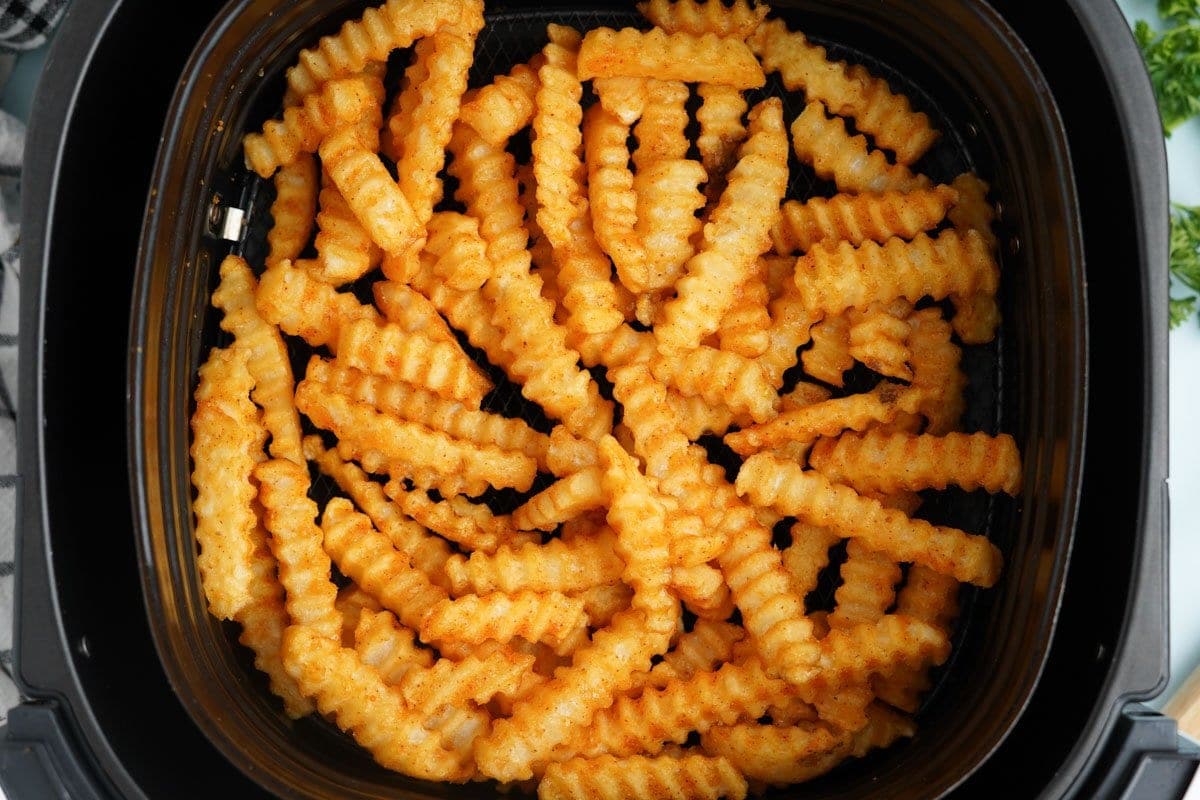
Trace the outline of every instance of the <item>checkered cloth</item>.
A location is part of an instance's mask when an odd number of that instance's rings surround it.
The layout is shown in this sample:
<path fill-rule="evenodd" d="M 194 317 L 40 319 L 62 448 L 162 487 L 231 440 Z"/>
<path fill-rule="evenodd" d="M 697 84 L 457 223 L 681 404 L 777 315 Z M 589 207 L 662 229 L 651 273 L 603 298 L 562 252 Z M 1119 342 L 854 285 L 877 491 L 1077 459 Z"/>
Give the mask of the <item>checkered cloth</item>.
<path fill-rule="evenodd" d="M 0 0 L 0 51 L 23 51 L 35 49 L 45 42 L 48 33 L 59 20 L 68 4 L 68 0 Z"/>
<path fill-rule="evenodd" d="M 19 261 L 19 235 L 20 179 L 25 139 L 24 122 L 0 110 L 0 725 L 6 720 L 8 710 L 21 701 L 11 676 L 13 619 L 16 453 L 17 344 L 20 270 Z M 41 46 L 66 9 L 69 0 L 0 0 L 0 88 L 1 92 L 18 54 Z"/>

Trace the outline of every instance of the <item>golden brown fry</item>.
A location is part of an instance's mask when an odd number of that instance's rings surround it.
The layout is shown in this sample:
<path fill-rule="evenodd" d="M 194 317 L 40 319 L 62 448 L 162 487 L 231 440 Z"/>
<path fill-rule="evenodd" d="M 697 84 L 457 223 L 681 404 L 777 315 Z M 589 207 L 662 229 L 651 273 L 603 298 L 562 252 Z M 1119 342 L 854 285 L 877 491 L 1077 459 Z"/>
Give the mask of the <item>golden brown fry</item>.
<path fill-rule="evenodd" d="M 952 484 L 969 491 L 981 488 L 993 493 L 1001 491 L 1015 496 L 1019 491 L 1022 477 L 1020 455 L 1013 438 L 1006 434 L 995 437 L 982 433 L 969 434 L 951 433 L 941 436 L 896 433 L 888 434 L 872 430 L 862 434 L 846 433 L 836 439 L 819 441 L 810 455 L 810 465 L 835 482 L 848 484 L 857 490 L 882 492 L 915 491 L 931 488 L 943 489 Z"/>
<path fill-rule="evenodd" d="M 806 375 L 822 382 L 839 387 L 843 385 L 843 373 L 853 367 L 854 359 L 849 350 L 850 344 L 849 337 L 851 325 L 848 314 L 839 314 L 833 316 L 829 316 L 812 326 L 810 333 L 812 347 L 804 351 L 800 356 Z"/>
<path fill-rule="evenodd" d="M 532 542 L 521 545 L 508 544 L 497 547 L 492 555 L 478 550 L 469 556 L 455 555 L 446 562 L 445 571 L 455 595 L 473 593 L 482 595 L 497 592 L 512 594 L 521 591 L 576 593 L 584 592 L 594 587 L 607 586 L 620 579 L 624 563 L 613 549 L 615 536 L 610 529 L 604 528 L 593 535 L 576 537 L 568 543 L 554 537 L 545 544 Z M 584 611 L 593 620 L 586 602 Z"/>
<path fill-rule="evenodd" d="M 296 406 L 318 427 L 332 432 L 339 438 L 339 450 L 355 453 L 357 459 L 367 458 L 372 462 L 362 464 L 369 471 L 384 470 L 391 474 L 440 488 L 447 494 L 459 493 L 480 494 L 490 485 L 498 488 L 509 487 L 524 491 L 530 487 L 536 472 L 536 463 L 524 455 L 495 448 L 474 446 L 418 424 L 379 413 L 371 406 L 329 390 L 325 385 L 304 380 L 296 391 Z"/>
<path fill-rule="evenodd" d="M 671 589 L 693 614 L 703 620 L 727 620 L 735 608 L 734 600 L 720 570 L 700 561 L 705 555 L 680 554 L 679 536 L 672 543 L 672 558 L 681 564 L 671 568 Z"/>
<path fill-rule="evenodd" d="M 321 522 L 327 552 L 340 571 L 377 599 L 384 608 L 394 613 L 405 627 L 417 629 L 435 606 L 447 596 L 445 591 L 430 582 L 423 572 L 413 567 L 408 557 L 394 547 L 387 537 L 375 530 L 369 518 L 353 510 L 349 502 L 341 498 L 333 498 L 326 505 Z"/>
<path fill-rule="evenodd" d="M 373 306 L 360 303 L 352 294 L 339 292 L 331 286 L 315 279 L 306 271 L 285 260 L 264 271 L 256 295 L 256 307 L 264 320 L 279 327 L 285 333 L 299 337 L 314 347 L 324 345 L 335 348 L 340 328 L 347 321 L 358 319 L 380 320 L 379 313 Z"/>
<path fill-rule="evenodd" d="M 340 360 L 348 366 L 427 389 L 446 400 L 457 401 L 476 408 L 492 387 L 489 381 L 476 370 L 473 363 L 456 343 L 434 340 L 423 335 L 410 333 L 394 323 L 378 324 L 369 320 L 358 320 L 342 324 L 339 333 L 337 352 Z"/>
<path fill-rule="evenodd" d="M 829 550 L 842 538 L 831 530 L 802 522 L 797 522 L 792 525 L 790 531 L 793 542 L 783 551 L 782 561 L 789 574 L 794 593 L 803 598 L 817 588 L 819 575 L 829 562 Z"/>
<path fill-rule="evenodd" d="M 527 779 L 549 759 L 554 748 L 568 738 L 573 730 L 589 725 L 595 714 L 610 703 L 612 697 L 627 690 L 633 683 L 637 674 L 649 670 L 652 656 L 667 650 L 671 634 L 651 632 L 644 627 L 644 615 L 631 609 L 617 614 L 610 626 L 597 631 L 589 644 L 576 653 L 571 665 L 557 670 L 551 680 L 534 688 L 526 698 L 514 705 L 512 717 L 495 721 L 491 733 L 476 745 L 476 762 L 481 772 L 499 780 Z"/>
<path fill-rule="evenodd" d="M 424 238 L 424 228 L 400 187 L 392 178 L 376 153 L 364 147 L 355 130 L 348 126 L 335 131 L 324 139 L 319 148 L 322 163 L 350 207 L 376 244 L 385 252 L 391 254 L 404 254 L 419 248 Z"/>
<path fill-rule="evenodd" d="M 563 289 L 562 302 L 569 311 L 567 325 L 588 334 L 601 334 L 612 330 L 624 321 L 618 309 L 615 288 L 610 280 L 611 267 L 594 234 L 583 182 L 586 173 L 582 161 L 581 105 L 582 85 L 575 73 L 579 36 L 573 29 L 551 24 L 548 28 L 549 42 L 543 50 L 546 62 L 539 71 L 540 84 L 534 120 L 533 163 L 539 207 L 537 222 L 553 249 L 554 257 L 559 266 L 558 286 Z"/>
<path fill-rule="evenodd" d="M 895 588 L 901 577 L 900 566 L 886 555 L 873 551 L 857 540 L 850 540 L 847 544 L 847 559 L 843 564 L 840 571 L 842 583 L 835 592 L 836 606 L 827 619 L 831 629 L 847 628 L 858 624 L 875 622 L 885 614 L 895 599 Z"/>
<path fill-rule="evenodd" d="M 907 320 L 912 311 L 912 304 L 902 297 L 886 304 L 880 303 L 874 304 L 863 310 L 847 309 L 846 316 L 850 324 L 849 335 L 849 353 L 853 358 L 880 374 L 906 381 L 912 381 L 912 369 L 908 366 L 909 354 L 906 342 L 910 332 L 910 326 Z"/>
<path fill-rule="evenodd" d="M 501 146 L 516 133 L 530 124 L 535 110 L 535 99 L 539 84 L 537 74 L 545 59 L 538 53 L 527 63 L 515 65 L 507 75 L 497 75 L 492 83 L 481 88 L 470 101 L 463 103 L 459 117 L 461 121 L 475 129 L 485 141 L 494 146 Z"/>
<path fill-rule="evenodd" d="M 428 642 L 461 642 L 474 645 L 487 641 L 508 642 L 517 637 L 536 642 L 541 641 L 555 648 L 587 625 L 582 601 L 556 592 L 521 591 L 515 594 L 494 593 L 486 595 L 469 595 L 453 600 L 446 600 L 433 607 L 420 627 L 421 639 Z"/>
<path fill-rule="evenodd" d="M 782 387 L 784 373 L 798 361 L 798 349 L 809 342 L 813 325 L 819 318 L 808 311 L 801 300 L 800 293 L 793 280 L 789 280 L 783 293 L 770 302 L 772 324 L 769 333 L 769 343 L 767 351 L 759 358 L 759 362 L 767 373 L 773 386 Z"/>
<path fill-rule="evenodd" d="M 286 592 L 286 608 L 294 624 L 307 626 L 319 635 L 337 641 L 341 639 L 342 616 L 335 608 L 337 589 L 330 579 L 332 562 L 322 547 L 323 535 L 316 523 L 319 507 L 308 497 L 309 477 L 307 468 L 288 460 L 274 459 L 256 465 L 253 474 L 259 485 L 259 498 L 263 507 L 263 523 L 270 534 L 270 545 L 278 563 L 279 580 Z"/>
<path fill-rule="evenodd" d="M 428 226 L 428 238 L 424 252 L 431 258 L 432 270 L 452 288 L 461 291 L 474 291 L 482 287 L 490 273 L 490 264 L 487 259 L 485 243 L 479 234 L 478 220 L 453 212 L 440 212 L 433 215 Z"/>
<path fill-rule="evenodd" d="M 638 216 L 638 198 L 634 188 L 634 174 L 628 167 L 629 153 L 626 143 L 630 128 L 597 103 L 584 114 L 585 159 L 588 173 L 588 194 L 596 240 L 613 261 L 621 282 L 632 291 L 643 292 L 648 287 L 650 265 L 637 230 Z"/>
<path fill-rule="evenodd" d="M 387 321 L 399 326 L 407 333 L 421 336 L 435 342 L 444 342 L 458 347 L 458 340 L 437 309 L 426 297 L 408 285 L 391 281 L 378 281 L 371 286 L 376 306 L 383 314 Z"/>
<path fill-rule="evenodd" d="M 727 622 L 701 619 L 696 621 L 692 631 L 683 634 L 670 651 L 664 654 L 662 662 L 651 671 L 651 675 L 667 675 L 685 681 L 698 673 L 716 670 L 723 663 L 732 659 L 733 645 L 745 639 L 746 633 L 742 627 Z"/>
<path fill-rule="evenodd" d="M 747 103 L 741 92 L 735 88 L 718 84 L 701 83 L 696 91 L 703 101 L 695 115 L 700 128 L 696 143 L 703 166 L 709 178 L 709 185 L 705 190 L 711 202 L 719 198 L 725 175 L 735 163 L 737 150 L 748 134 L 742 120 L 748 108 Z M 716 3 L 706 3 L 705 7 L 723 7 Z"/>
<path fill-rule="evenodd" d="M 353 646 L 355 641 L 355 634 L 364 611 L 375 612 L 382 612 L 382 607 L 376 599 L 351 582 L 340 589 L 335 600 L 335 606 L 342 618 L 341 641 L 344 646 Z"/>
<path fill-rule="evenodd" d="M 703 223 L 695 213 L 704 206 L 705 196 L 697 187 L 708 179 L 701 163 L 683 158 L 653 161 L 634 176 L 634 187 L 638 204 L 638 231 L 647 253 L 651 255 L 647 288 L 651 290 L 665 290 L 672 287 L 695 252 L 694 240 L 699 236 Z"/>
<path fill-rule="evenodd" d="M 986 200 L 991 187 L 986 183 L 970 172 L 956 178 L 953 185 L 959 194 L 959 200 L 950 212 L 949 217 L 956 230 L 964 233 L 969 230 L 976 230 L 992 250 L 996 249 L 998 242 L 993 226 L 996 216 L 996 209 Z M 984 344 L 993 339 L 1000 322 L 1000 313 L 994 295 L 984 292 L 968 295 L 955 295 L 951 297 L 956 311 L 952 323 L 961 340 L 967 344 Z"/>
<path fill-rule="evenodd" d="M 844 429 L 864 430 L 873 423 L 890 421 L 903 411 L 911 413 L 917 409 L 921 398 L 920 391 L 885 381 L 869 392 L 828 400 L 782 413 L 767 423 L 749 427 L 726 435 L 724 442 L 739 454 L 746 456 L 758 451 L 779 446 L 789 441 L 811 442 L 822 436 L 834 436 Z"/>
<path fill-rule="evenodd" d="M 518 507 L 512 514 L 512 522 L 517 529 L 529 531 L 533 530 L 552 531 L 565 521 L 588 511 L 602 507 L 609 498 L 601 485 L 601 471 L 599 467 L 591 467 L 562 478 Z"/>
<path fill-rule="evenodd" d="M 309 436 L 304 439 L 305 457 L 315 462 L 323 473 L 331 477 L 338 485 L 370 519 L 376 528 L 434 585 L 447 588 L 448 584 L 443 567 L 450 555 L 450 549 L 444 540 L 430 534 L 420 525 L 403 515 L 395 505 L 388 500 L 379 484 L 371 479 L 355 464 L 342 460 L 336 450 L 325 450 L 317 436 Z"/>
<path fill-rule="evenodd" d="M 369 235 L 335 186 L 329 184 L 322 188 L 320 195 L 320 211 L 317 216 L 318 233 L 314 242 L 318 257 L 315 262 L 307 262 L 315 279 L 336 286 L 353 282 L 378 266 L 382 258 L 382 252 Z"/>
<path fill-rule="evenodd" d="M 622 76 L 594 77 L 592 84 L 603 109 L 616 117 L 626 126 L 632 126 L 641 116 L 648 101 L 647 93 L 648 89 L 647 80 L 639 77 Z"/>
<path fill-rule="evenodd" d="M 727 406 L 710 404 L 701 396 L 685 396 L 674 390 L 668 390 L 666 400 L 680 423 L 680 429 L 689 440 L 695 441 L 707 432 L 722 435 L 733 425 L 748 425 L 754 423 L 748 414 L 736 413 Z"/>
<path fill-rule="evenodd" d="M 400 624 L 391 612 L 363 608 L 360 612 L 352 636 L 351 644 L 363 663 L 375 669 L 387 685 L 399 685 L 404 676 L 414 671 L 430 669 L 434 663 L 433 653 L 418 644 L 413 630 Z"/>
<path fill-rule="evenodd" d="M 384 493 L 393 500 L 403 512 L 421 524 L 463 547 L 491 554 L 504 544 L 515 546 L 538 540 L 530 535 L 517 533 L 508 517 L 495 517 L 485 505 L 473 503 L 460 495 L 436 503 L 421 489 L 409 491 L 396 479 L 385 484 Z"/>
<path fill-rule="evenodd" d="M 765 84 L 765 76 L 757 60 L 744 42 L 731 38 L 722 38 L 712 33 L 697 36 L 684 32 L 668 34 L 660 28 L 647 31 L 628 28 L 618 31 L 608 28 L 596 28 L 587 32 L 580 49 L 578 73 L 580 80 L 619 75 L 673 81 L 719 83 L 742 89 L 757 88 Z"/>
<path fill-rule="evenodd" d="M 792 143 L 797 157 L 803 162 L 811 165 L 819 178 L 834 181 L 840 191 L 853 193 L 899 191 L 903 192 L 930 187 L 930 181 L 924 175 L 915 175 L 903 164 L 889 164 L 882 150 L 869 150 L 865 137 L 861 135 L 850 137 L 841 118 L 828 119 L 823 103 L 813 100 L 791 125 Z"/>
<path fill-rule="evenodd" d="M 289 672 L 306 694 L 314 698 L 323 714 L 330 715 L 385 767 L 424 779 L 465 782 L 473 771 L 468 755 L 443 749 L 440 734 L 425 729 L 425 714 L 407 705 L 398 689 L 386 686 L 378 672 L 363 663 L 353 649 L 341 647 L 339 643 L 325 639 L 306 627 L 293 625 L 285 633 L 283 641 L 284 660 Z"/>
<path fill-rule="evenodd" d="M 434 205 L 441 200 L 442 192 L 437 176 L 444 164 L 445 153 L 467 84 L 468 71 L 473 58 L 476 36 L 484 24 L 482 0 L 467 0 L 462 5 L 462 16 L 458 23 L 446 25 L 427 39 L 433 45 L 426 53 L 418 46 L 417 59 L 424 59 L 424 79 L 409 85 L 401 96 L 400 102 L 405 112 L 388 120 L 388 128 L 396 148 L 396 161 L 399 186 L 408 201 L 419 224 L 428 224 Z M 404 104 L 405 94 L 415 96 Z"/>
<path fill-rule="evenodd" d="M 909 571 L 906 586 L 900 591 L 897 603 L 897 612 L 930 623 L 948 634 L 958 613 L 959 583 L 951 577 L 942 575 L 919 564 L 913 564 Z M 914 714 L 919 707 L 921 696 L 933 686 L 926 668 L 901 668 L 887 675 L 876 676 L 871 683 L 880 699 L 897 708 Z"/>
<path fill-rule="evenodd" d="M 717 329 L 721 315 L 732 305 L 735 289 L 754 273 L 757 257 L 769 248 L 769 229 L 787 186 L 787 143 L 782 121 L 782 107 L 779 100 L 773 98 L 761 102 L 750 114 L 749 137 L 741 147 L 739 161 L 732 171 L 721 201 L 704 230 L 703 240 L 697 254 L 687 262 L 687 275 L 679 281 L 677 296 L 664 307 L 664 324 L 655 327 L 654 333 L 661 349 L 694 349 L 703 337 Z"/>
<path fill-rule="evenodd" d="M 602 756 L 595 759 L 577 759 L 549 765 L 538 787 L 538 800 L 591 800 L 595 798 L 660 797 L 681 800 L 715 800 L 719 798 L 744 799 L 748 793 L 745 780 L 726 759 L 689 754 L 677 757 L 667 755 L 655 758 L 636 756 L 621 758 Z M 721 6 L 717 0 L 712 0 L 711 4 Z"/>
<path fill-rule="evenodd" d="M 260 317 L 255 305 L 257 286 L 248 264 L 238 256 L 229 255 L 223 260 L 220 268 L 221 282 L 212 295 L 212 303 L 224 312 L 220 327 L 234 335 L 236 341 L 247 353 L 247 368 L 255 381 L 251 397 L 263 409 L 262 422 L 271 437 L 269 449 L 272 456 L 303 464 L 300 442 L 299 418 L 292 399 L 294 380 L 286 347 L 278 330 Z"/>
<path fill-rule="evenodd" d="M 925 296 L 941 299 L 953 294 L 995 293 L 999 278 L 997 264 L 982 238 L 972 230 L 963 236 L 952 230 L 943 232 L 936 239 L 920 233 L 912 242 L 892 238 L 883 246 L 868 241 L 856 248 L 844 241 L 834 248 L 821 244 L 797 261 L 795 279 L 805 305 L 812 311 L 832 316 L 852 307 L 862 309 L 874 302 L 886 302 L 902 297 L 913 303 Z"/>
<path fill-rule="evenodd" d="M 276 196 L 271 206 L 272 225 L 267 234 L 268 252 L 265 262 L 268 267 L 284 259 L 293 260 L 297 258 L 308 243 L 312 233 L 317 204 L 318 186 L 318 177 L 315 159 L 310 155 L 300 157 L 276 173 L 274 177 Z"/>
<path fill-rule="evenodd" d="M 634 131 L 638 144 L 632 155 L 636 169 L 641 172 L 658 162 L 685 158 L 690 144 L 685 132 L 689 119 L 685 106 L 690 94 L 686 85 L 679 81 L 651 78 L 646 81 L 646 97 L 647 101 Z"/>
<path fill-rule="evenodd" d="M 730 6 L 721 2 L 689 0 L 646 0 L 638 4 L 638 10 L 654 25 L 670 33 L 682 31 L 696 36 L 712 33 L 724 38 L 746 39 L 759 25 L 770 9 L 765 3 L 753 4 L 745 0 L 735 0 Z"/>
<path fill-rule="evenodd" d="M 694 350 L 658 356 L 650 362 L 649 367 L 655 379 L 672 387 L 685 396 L 699 396 L 713 405 L 724 405 L 736 413 L 747 413 L 754 421 L 765 421 L 773 418 L 778 414 L 779 398 L 760 366 L 752 359 L 714 348 L 700 347 Z"/>
<path fill-rule="evenodd" d="M 940 134 L 932 127 L 927 114 L 912 111 L 908 97 L 892 93 L 886 81 L 872 75 L 865 67 L 827 60 L 825 49 L 809 43 L 801 32 L 789 32 L 783 20 L 777 19 L 762 23 L 748 42 L 761 61 L 766 72 L 779 72 L 785 86 L 791 91 L 803 90 L 808 101 L 820 100 L 835 114 L 854 118 L 857 129 L 873 136 L 877 146 L 895 152 L 897 163 L 906 165 L 914 163 L 936 142 Z"/>
<path fill-rule="evenodd" d="M 219 618 L 232 619 L 254 598 L 251 563 L 258 539 L 258 521 L 251 505 L 257 493 L 250 476 L 254 465 L 265 458 L 263 451 L 267 433 L 249 396 L 254 381 L 248 369 L 246 349 L 236 347 L 228 349 L 214 349 L 199 371 L 200 381 L 195 393 L 196 409 L 191 418 L 193 471 L 191 480 L 197 492 L 193 507 L 195 518 L 195 537 L 201 549 L 196 559 L 210 612 Z"/>
<path fill-rule="evenodd" d="M 995 585 L 1003 561 L 999 550 L 983 536 L 974 536 L 954 528 L 936 527 L 922 520 L 909 518 L 900 511 L 887 509 L 876 500 L 860 496 L 848 487 L 834 484 L 815 471 L 805 471 L 795 464 L 782 461 L 765 452 L 750 457 L 743 465 L 737 480 L 737 490 L 755 504 L 772 506 L 782 514 L 798 516 L 814 524 L 826 527 L 846 538 L 857 538 L 872 549 L 885 553 L 894 560 L 917 562 L 962 581 L 985 587 Z"/>
<path fill-rule="evenodd" d="M 383 5 L 365 10 L 360 18 L 346 22 L 337 34 L 322 37 L 317 47 L 300 51 L 297 64 L 287 70 L 288 93 L 285 97 L 285 105 L 290 106 L 302 101 L 305 96 L 319 90 L 326 81 L 357 73 L 371 62 L 385 62 L 392 51 L 409 47 L 418 39 L 428 36 L 449 22 L 457 21 L 466 14 L 481 12 L 476 3 L 462 3 L 457 0 L 388 0 Z"/>
<path fill-rule="evenodd" d="M 760 274 L 749 279 L 739 290 L 733 304 L 722 318 L 717 332 L 721 350 L 752 359 L 761 355 L 769 349 L 771 321 L 768 306 L 769 298 L 767 286 Z"/>
<path fill-rule="evenodd" d="M 782 254 L 805 253 L 819 243 L 847 241 L 856 246 L 868 240 L 883 243 L 894 237 L 910 239 L 922 232 L 934 229 L 942 222 L 959 197 L 959 192 L 948 186 L 937 186 L 932 188 L 878 193 L 840 194 L 828 199 L 816 197 L 803 202 L 789 200 L 782 205 L 779 223 L 771 230 L 775 251 Z"/>
<path fill-rule="evenodd" d="M 917 311 L 909 317 L 910 333 L 907 343 L 914 375 L 912 385 L 923 396 L 918 410 L 928 421 L 927 434 L 940 435 L 956 430 L 965 406 L 963 394 L 968 380 L 960 368 L 961 351 L 951 340 L 951 327 L 942 317 L 941 310 L 934 307 Z"/>
<path fill-rule="evenodd" d="M 328 385 L 332 390 L 369 404 L 388 414 L 417 422 L 455 438 L 508 451 L 517 451 L 537 460 L 539 467 L 555 474 L 569 474 L 595 462 L 595 446 L 558 429 L 550 437 L 535 431 L 521 420 L 475 409 L 457 402 L 445 400 L 424 389 L 345 366 L 340 360 L 325 361 L 315 356 L 310 360 L 306 373 L 307 380 Z"/>
<path fill-rule="evenodd" d="M 366 119 L 378 129 L 379 105 L 383 95 L 383 84 L 374 76 L 362 75 L 326 83 L 321 92 L 308 95 L 301 106 L 286 109 L 282 121 L 272 119 L 264 125 L 262 134 L 247 134 L 243 143 L 246 166 L 263 178 L 270 178 L 278 168 L 288 166 L 306 154 L 315 153 L 325 138 L 337 129 L 345 127 L 351 137 L 356 136 L 348 126 Z"/>

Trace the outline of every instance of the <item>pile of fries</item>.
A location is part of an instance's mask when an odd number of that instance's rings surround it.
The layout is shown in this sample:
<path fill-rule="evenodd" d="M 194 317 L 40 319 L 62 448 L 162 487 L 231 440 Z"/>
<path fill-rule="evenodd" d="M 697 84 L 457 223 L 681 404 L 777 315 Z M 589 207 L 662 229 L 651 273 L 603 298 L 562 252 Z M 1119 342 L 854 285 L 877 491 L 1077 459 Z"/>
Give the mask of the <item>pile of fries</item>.
<path fill-rule="evenodd" d="M 964 408 L 960 347 L 995 337 L 999 273 L 987 184 L 970 174 L 937 186 L 914 168 L 939 137 L 926 116 L 862 67 L 836 62 L 760 4 L 647 0 L 645 29 L 579 31 L 550 24 L 542 52 L 483 86 L 467 88 L 477 37 L 485 24 L 482 0 L 389 0 L 304 52 L 290 71 L 284 113 L 244 140 L 247 165 L 276 188 L 266 263 L 226 257 L 212 300 L 231 339 L 200 367 L 191 439 L 199 572 L 212 615 L 234 621 L 290 717 L 323 713 L 388 768 L 431 781 L 494 780 L 544 797 L 731 797 L 806 780 L 913 733 L 912 715 L 949 652 L 960 582 L 988 588 L 999 579 L 1002 555 L 985 537 L 915 518 L 924 491 L 949 487 L 1018 494 L 1022 465 L 1012 437 L 957 431 Z M 787 199 L 790 153 L 840 192 L 830 198 Z M 773 72 L 805 110 L 787 121 L 780 96 L 748 101 Z M 411 47 L 411 60 L 392 98 L 383 88 L 388 56 Z M 873 390 L 847 394 L 843 378 L 860 363 L 878 377 Z M 524 420 L 496 403 L 503 379 L 520 388 Z M 812 607 L 822 574 L 837 573 L 833 610 Z M 530 163 L 518 163 L 509 144 L 528 136 Z M 310 358 L 297 385 L 288 346 Z M 338 488 L 331 499 L 313 489 L 319 473 Z M 499 514 L 498 496 L 521 499 Z"/>

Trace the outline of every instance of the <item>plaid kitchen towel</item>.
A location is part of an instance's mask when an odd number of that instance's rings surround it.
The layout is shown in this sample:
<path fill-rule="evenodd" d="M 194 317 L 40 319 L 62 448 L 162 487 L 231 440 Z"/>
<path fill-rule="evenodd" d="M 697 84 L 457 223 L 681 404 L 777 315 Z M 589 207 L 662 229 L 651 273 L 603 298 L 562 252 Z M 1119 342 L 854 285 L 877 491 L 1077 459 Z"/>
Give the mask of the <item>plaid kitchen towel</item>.
<path fill-rule="evenodd" d="M 0 0 L 0 51 L 23 51 L 35 49 L 45 42 L 49 32 L 60 19 L 69 0 Z"/>

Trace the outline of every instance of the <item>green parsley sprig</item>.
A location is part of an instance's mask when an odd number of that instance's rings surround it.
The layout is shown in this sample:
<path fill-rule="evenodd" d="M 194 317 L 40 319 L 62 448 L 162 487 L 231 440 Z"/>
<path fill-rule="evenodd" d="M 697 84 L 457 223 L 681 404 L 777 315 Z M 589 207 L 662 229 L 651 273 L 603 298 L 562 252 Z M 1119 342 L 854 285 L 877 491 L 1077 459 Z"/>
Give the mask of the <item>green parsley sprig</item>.
<path fill-rule="evenodd" d="M 1158 7 L 1159 14 L 1171 27 L 1157 34 L 1145 20 L 1138 21 L 1135 27 L 1135 36 L 1144 56 L 1158 100 L 1165 134 L 1169 137 L 1175 128 L 1200 112 L 1200 0 L 1159 0 Z"/>
<path fill-rule="evenodd" d="M 1191 291 L 1200 292 L 1200 206 L 1189 206 L 1175 205 L 1171 220 L 1170 251 L 1170 271 L 1172 276 Z M 1194 294 L 1183 297 L 1172 297 L 1170 301 L 1170 325 L 1174 328 L 1189 318 L 1196 310 L 1197 298 Z"/>

